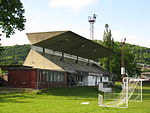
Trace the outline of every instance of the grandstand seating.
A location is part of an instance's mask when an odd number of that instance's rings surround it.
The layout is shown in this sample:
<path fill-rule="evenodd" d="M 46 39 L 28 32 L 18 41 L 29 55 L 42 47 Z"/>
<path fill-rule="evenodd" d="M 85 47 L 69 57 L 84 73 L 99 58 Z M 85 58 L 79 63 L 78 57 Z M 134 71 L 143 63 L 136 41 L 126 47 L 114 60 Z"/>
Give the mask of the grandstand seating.
<path fill-rule="evenodd" d="M 102 68 L 93 62 L 87 62 L 78 60 L 78 62 L 76 62 L 76 60 L 72 58 L 68 58 L 66 57 L 62 58 L 62 57 L 57 55 L 51 54 L 46 53 L 38 52 L 39 53 L 44 56 L 44 57 L 48 59 L 57 65 L 68 71 L 71 70 L 81 71 L 85 72 L 94 73 L 100 73 L 100 74 L 104 73 L 104 70 Z M 94 63 L 94 65 L 92 64 Z"/>

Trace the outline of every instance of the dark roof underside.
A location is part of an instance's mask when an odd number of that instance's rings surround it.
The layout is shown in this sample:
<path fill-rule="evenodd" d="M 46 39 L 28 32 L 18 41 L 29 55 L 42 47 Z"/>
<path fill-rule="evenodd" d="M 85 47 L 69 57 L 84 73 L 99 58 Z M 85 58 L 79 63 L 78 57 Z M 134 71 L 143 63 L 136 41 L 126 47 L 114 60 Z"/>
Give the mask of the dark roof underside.
<path fill-rule="evenodd" d="M 51 49 L 53 50 L 62 52 L 78 56 L 85 58 L 91 59 L 92 60 L 96 60 L 100 58 L 108 56 L 114 54 L 114 52 L 109 49 L 106 48 L 92 41 L 85 38 L 70 31 L 61 32 L 63 31 L 61 31 L 59 35 L 58 31 L 56 35 L 52 35 L 52 34 L 57 32 L 45 32 L 50 34 L 48 38 L 48 35 L 42 39 L 41 34 L 43 33 L 27 33 L 27 35 L 30 41 L 33 45 L 38 46 L 45 48 Z M 38 40 L 40 39 L 40 41 L 34 41 L 36 40 L 36 37 L 38 37 Z"/>

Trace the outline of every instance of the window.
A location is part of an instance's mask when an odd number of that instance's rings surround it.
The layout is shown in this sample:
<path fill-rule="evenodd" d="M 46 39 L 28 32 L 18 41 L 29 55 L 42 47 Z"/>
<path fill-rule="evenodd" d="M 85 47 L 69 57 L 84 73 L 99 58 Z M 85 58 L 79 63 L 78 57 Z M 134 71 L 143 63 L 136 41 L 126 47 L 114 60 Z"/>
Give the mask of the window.
<path fill-rule="evenodd" d="M 49 75 L 48 80 L 49 81 L 51 81 L 51 73 L 52 72 L 48 71 L 48 77 Z"/>
<path fill-rule="evenodd" d="M 49 81 L 49 72 L 47 70 L 46 75 L 46 81 Z"/>
<path fill-rule="evenodd" d="M 47 83 L 49 81 L 52 82 L 63 82 L 64 78 L 64 74 L 61 72 L 47 71 L 42 71 L 42 76 L 44 76 L 44 77 Z"/>
<path fill-rule="evenodd" d="M 64 73 L 58 72 L 57 76 L 57 80 L 60 82 L 63 82 L 64 77 L 63 74 Z"/>
<path fill-rule="evenodd" d="M 54 75 L 54 82 L 58 81 L 57 80 L 57 75 L 55 71 L 53 77 Z"/>
<path fill-rule="evenodd" d="M 46 71 L 43 70 L 42 73 L 44 76 L 46 73 Z"/>
<path fill-rule="evenodd" d="M 57 75 L 57 79 L 60 83 L 61 79 L 61 74 L 59 72 Z"/>
<path fill-rule="evenodd" d="M 103 77 L 104 80 L 107 80 L 107 77 Z"/>
<path fill-rule="evenodd" d="M 50 72 L 50 81 L 53 82 L 54 81 L 54 77 L 53 72 Z"/>
<path fill-rule="evenodd" d="M 62 72 L 60 77 L 62 78 L 60 78 L 63 83 L 64 79 L 64 76 Z"/>
<path fill-rule="evenodd" d="M 42 71 L 40 71 L 39 74 L 38 82 L 41 82 L 42 80 Z"/>

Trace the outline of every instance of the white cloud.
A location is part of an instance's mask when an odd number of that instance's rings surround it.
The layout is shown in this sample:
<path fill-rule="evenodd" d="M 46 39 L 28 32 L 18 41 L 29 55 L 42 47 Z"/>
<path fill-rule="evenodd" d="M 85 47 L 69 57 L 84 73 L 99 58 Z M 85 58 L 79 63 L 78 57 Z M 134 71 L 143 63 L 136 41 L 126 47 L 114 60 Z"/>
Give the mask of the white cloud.
<path fill-rule="evenodd" d="M 78 11 L 85 7 L 89 6 L 95 3 L 96 3 L 97 0 L 50 0 L 49 3 L 50 6 L 56 8 L 67 8 L 68 11 Z"/>

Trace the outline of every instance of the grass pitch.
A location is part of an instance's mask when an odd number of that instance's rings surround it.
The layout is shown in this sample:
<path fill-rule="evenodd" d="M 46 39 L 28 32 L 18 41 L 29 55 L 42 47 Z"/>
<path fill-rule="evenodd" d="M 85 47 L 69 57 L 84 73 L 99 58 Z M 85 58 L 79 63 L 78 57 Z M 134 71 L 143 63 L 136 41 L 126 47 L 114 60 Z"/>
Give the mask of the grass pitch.
<path fill-rule="evenodd" d="M 143 102 L 129 102 L 129 108 L 114 108 L 102 107 L 98 106 L 97 97 L 100 92 L 97 91 L 97 87 L 80 87 L 62 88 L 52 88 L 43 90 L 38 92 L 30 93 L 22 93 L 18 92 L 2 93 L 0 95 L 0 113 L 150 113 L 150 85 L 148 84 L 144 86 L 143 87 Z M 80 104 L 84 102 L 89 102 L 89 104 Z"/>

